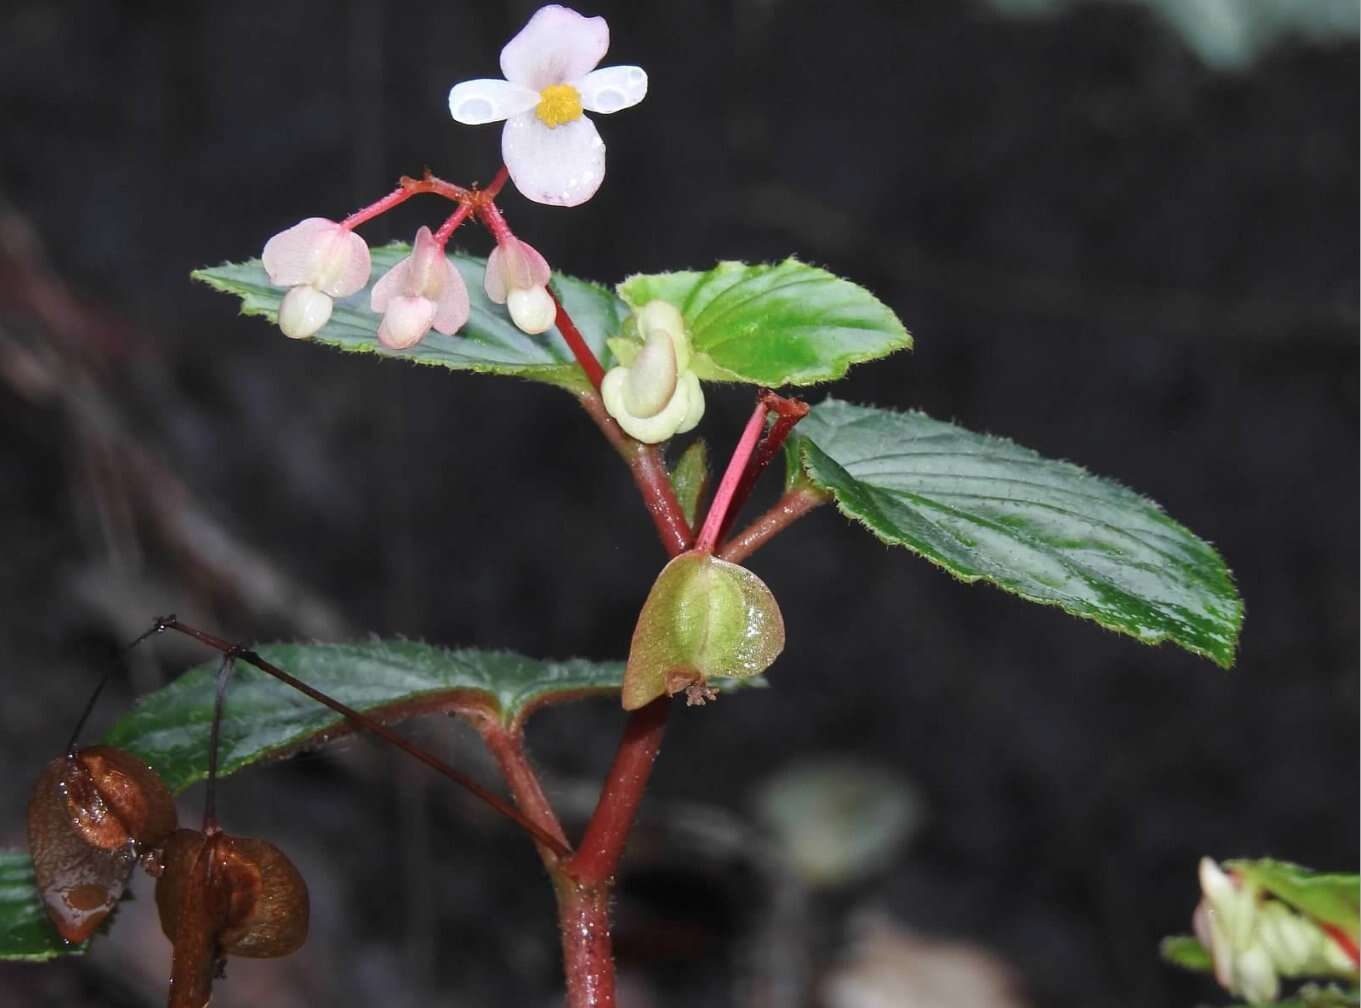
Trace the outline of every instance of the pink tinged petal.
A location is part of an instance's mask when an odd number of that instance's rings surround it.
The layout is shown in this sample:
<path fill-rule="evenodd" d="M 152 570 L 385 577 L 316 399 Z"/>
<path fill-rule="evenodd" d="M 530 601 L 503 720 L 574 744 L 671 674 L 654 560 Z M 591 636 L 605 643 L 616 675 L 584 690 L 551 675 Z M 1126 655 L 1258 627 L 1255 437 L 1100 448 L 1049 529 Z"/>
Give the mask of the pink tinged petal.
<path fill-rule="evenodd" d="M 641 102 L 647 93 L 648 82 L 647 73 L 639 66 L 615 66 L 595 70 L 586 76 L 578 85 L 583 107 L 588 111 L 604 114 L 610 114 L 633 106 Z"/>
<path fill-rule="evenodd" d="M 436 313 L 436 304 L 428 298 L 400 295 L 392 298 L 378 332 L 378 340 L 386 347 L 397 350 L 406 349 L 420 342 L 429 330 Z"/>
<path fill-rule="evenodd" d="M 552 272 L 546 261 L 531 245 L 518 239 L 510 238 L 496 247 L 488 258 L 484 282 L 484 288 L 489 298 L 496 303 L 505 303 L 510 292 L 516 290 L 526 290 L 547 285 Z"/>
<path fill-rule="evenodd" d="M 301 284 L 289 290 L 282 300 L 278 315 L 278 323 L 283 334 L 294 339 L 308 338 L 320 330 L 331 317 L 333 306 L 332 298 L 313 287 Z"/>
<path fill-rule="evenodd" d="M 449 96 L 450 113 L 454 120 L 467 125 L 478 125 L 505 120 L 511 116 L 534 109 L 540 100 L 539 92 L 505 80 L 477 79 L 456 84 L 451 90 Z"/>
<path fill-rule="evenodd" d="M 503 160 L 516 187 L 527 199 L 548 205 L 575 206 L 585 202 L 597 191 L 604 177 L 605 163 L 605 146 L 592 122 L 584 116 L 572 122 L 551 128 L 543 124 L 532 111 L 510 118 L 504 128 L 502 142 Z"/>
<path fill-rule="evenodd" d="M 428 226 L 422 226 L 417 232 L 410 257 L 410 268 L 408 273 L 406 294 L 437 299 L 442 291 L 444 279 L 450 267 L 441 247 L 436 243 Z"/>
<path fill-rule="evenodd" d="M 371 261 L 368 246 L 361 236 L 342 228 L 338 229 L 324 238 L 318 249 L 315 274 L 311 282 L 314 287 L 332 297 L 346 297 L 362 289 L 368 281 L 371 271 Z"/>
<path fill-rule="evenodd" d="M 558 5 L 549 5 L 539 9 L 520 32 L 502 50 L 499 64 L 507 80 L 538 92 L 553 84 L 577 81 L 587 75 L 602 59 L 609 46 L 609 27 L 603 17 L 587 18 L 568 8 Z"/>
<path fill-rule="evenodd" d="M 411 257 L 409 256 L 400 261 L 378 280 L 372 289 L 370 299 L 370 307 L 373 312 L 381 314 L 387 311 L 392 299 L 405 294 L 408 286 L 408 275 L 410 271 Z"/>
<path fill-rule="evenodd" d="M 335 222 L 321 218 L 309 218 L 271 237 L 262 252 L 262 263 L 272 283 L 277 286 L 292 286 L 311 283 L 316 268 L 318 251 L 329 236 L 342 228 Z"/>
<path fill-rule="evenodd" d="M 454 266 L 441 256 L 444 266 L 444 276 L 439 282 L 439 293 L 430 295 L 435 298 L 435 310 L 431 324 L 434 329 L 445 335 L 452 335 L 467 322 L 470 315 L 470 301 L 467 289 L 462 277 Z"/>
<path fill-rule="evenodd" d="M 537 335 L 546 331 L 552 326 L 556 318 L 556 304 L 544 286 L 537 286 L 532 288 L 512 290 L 507 298 L 507 308 L 513 322 L 522 331 L 530 335 Z"/>

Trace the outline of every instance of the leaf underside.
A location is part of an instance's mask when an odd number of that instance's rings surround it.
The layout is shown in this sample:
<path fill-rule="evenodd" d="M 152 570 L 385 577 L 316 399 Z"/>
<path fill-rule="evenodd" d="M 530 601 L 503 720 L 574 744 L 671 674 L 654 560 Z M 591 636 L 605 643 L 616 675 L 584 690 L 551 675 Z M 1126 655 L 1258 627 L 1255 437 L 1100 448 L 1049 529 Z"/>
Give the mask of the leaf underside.
<path fill-rule="evenodd" d="M 258 647 L 259 656 L 345 704 L 387 723 L 428 713 L 454 713 L 491 720 L 517 732 L 529 713 L 544 704 L 619 692 L 623 679 L 623 662 L 541 661 L 508 652 L 444 648 L 404 639 L 348 644 L 275 644 Z M 228 694 L 221 732 L 220 773 L 224 776 L 262 760 L 283 757 L 349 731 L 348 722 L 330 710 L 254 668 L 239 662 Z M 155 769 L 176 794 L 205 776 L 217 661 L 191 669 L 174 682 L 142 699 L 114 727 L 104 741 L 134 752 Z"/>
<path fill-rule="evenodd" d="M 456 252 L 448 255 L 467 285 L 471 306 L 470 322 L 450 337 L 432 330 L 418 346 L 402 351 L 389 350 L 376 340 L 381 317 L 368 308 L 372 285 L 411 251 L 405 243 L 392 243 L 371 250 L 372 270 L 368 286 L 350 297 L 336 300 L 331 320 L 310 340 L 332 347 L 454 369 L 521 377 L 580 391 L 589 385 L 556 327 L 539 336 L 526 335 L 513 325 L 504 307 L 489 300 L 482 286 L 486 260 Z M 601 363 L 609 366 L 605 339 L 616 334 L 630 309 L 609 290 L 593 283 L 555 273 L 551 285 Z M 242 314 L 263 316 L 274 323 L 286 289 L 272 286 L 259 259 L 196 270 L 191 276 L 215 289 L 241 298 Z"/>
<path fill-rule="evenodd" d="M 26 850 L 0 851 L 0 960 L 40 962 L 66 955 L 83 954 L 89 943 L 70 945 L 63 941 L 50 922 L 35 886 L 31 860 Z"/>
<path fill-rule="evenodd" d="M 618 286 L 619 293 L 635 308 L 660 298 L 681 310 L 696 354 L 692 367 L 700 379 L 747 382 L 766 386 L 807 385 L 842 377 L 852 364 L 873 360 L 912 346 L 912 338 L 894 313 L 867 290 L 826 271 L 790 258 L 780 263 L 751 265 L 726 260 L 709 270 L 632 276 Z"/>
<path fill-rule="evenodd" d="M 984 580 L 1029 600 L 1054 606 L 1150 644 L 1170 641 L 1228 668 L 1233 663 L 1243 608 L 1224 562 L 1213 548 L 1170 518 L 1153 501 L 1069 463 L 1047 459 L 1008 440 L 977 434 L 916 412 L 898 412 L 827 400 L 810 411 L 789 443 L 792 470 L 832 494 L 841 512 L 865 525 L 884 542 L 907 547 L 965 582 Z"/>

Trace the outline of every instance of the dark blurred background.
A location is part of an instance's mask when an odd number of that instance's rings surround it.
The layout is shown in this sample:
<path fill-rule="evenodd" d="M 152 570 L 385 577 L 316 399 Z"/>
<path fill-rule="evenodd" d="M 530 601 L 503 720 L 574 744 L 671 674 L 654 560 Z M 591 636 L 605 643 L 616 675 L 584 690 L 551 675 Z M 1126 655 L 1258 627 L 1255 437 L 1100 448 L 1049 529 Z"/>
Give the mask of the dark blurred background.
<path fill-rule="evenodd" d="M 1159 964 L 1158 937 L 1189 929 L 1198 857 L 1273 855 L 1331 869 L 1357 867 L 1357 810 L 1357 12 L 1354 2 L 701 2 L 665 4 L 596 3 L 613 31 L 607 64 L 639 62 L 652 77 L 642 106 L 598 121 L 609 148 L 608 179 L 594 201 L 569 211 L 503 199 L 511 222 L 564 271 L 613 283 L 628 273 L 797 255 L 868 285 L 906 320 L 918 349 L 857 370 L 835 392 L 856 401 L 914 407 L 1073 461 L 1139 489 L 1224 552 L 1248 606 L 1239 662 L 1231 673 L 1169 647 L 1153 649 L 984 586 L 967 587 L 822 510 L 751 561 L 782 601 L 790 637 L 767 690 L 676 713 L 617 904 L 619 958 L 629 1006 L 1178 1006 L 1216 999 L 1212 985 Z M 536 4 L 6 2 L 0 17 L 0 585 L 3 590 L 0 845 L 21 845 L 28 783 L 59 747 L 113 648 L 168 610 L 239 639 L 350 638 L 371 632 L 555 656 L 623 657 L 632 620 L 662 557 L 624 470 L 568 397 L 544 386 L 405 366 L 294 343 L 187 277 L 193 267 L 257 255 L 268 236 L 307 215 L 342 216 L 426 165 L 454 180 L 488 179 L 497 167 L 499 128 L 453 125 L 444 102 L 453 81 L 484 75 Z M 529 843 L 424 772 L 360 740 L 225 782 L 227 828 L 267 835 L 291 853 L 313 887 L 313 939 L 279 963 L 233 961 L 217 1005 L 553 1005 L 559 980 L 550 894 Z M 116 929 L 82 961 L 0 969 L 0 1001 L 8 1005 L 151 1005 L 163 1002 L 168 959 L 143 882 Z M 554 798 L 579 822 L 613 750 L 623 717 L 604 700 L 541 714 L 529 733 Z M 95 727 L 205 655 L 165 640 L 141 650 L 114 682 Z M 712 387 L 703 430 L 722 459 L 749 409 L 748 392 Z M 488 779 L 494 774 L 465 729 L 440 720 L 412 733 Z M 442 207 L 418 200 L 365 230 L 375 245 L 441 219 Z M 828 802 L 826 774 L 792 774 L 796 762 L 863 782 L 860 804 Z M 789 853 L 810 843 L 847 862 L 826 878 Z M 762 815 L 790 792 L 829 812 Z"/>

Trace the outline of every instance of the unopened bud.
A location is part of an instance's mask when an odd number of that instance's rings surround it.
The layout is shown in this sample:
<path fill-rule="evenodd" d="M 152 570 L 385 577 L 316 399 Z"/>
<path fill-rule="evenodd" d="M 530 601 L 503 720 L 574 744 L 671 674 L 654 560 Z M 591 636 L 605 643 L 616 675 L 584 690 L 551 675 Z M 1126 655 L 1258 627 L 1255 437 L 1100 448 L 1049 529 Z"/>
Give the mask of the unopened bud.
<path fill-rule="evenodd" d="M 675 354 L 671 340 L 662 332 L 652 334 L 628 370 L 623 389 L 623 401 L 629 412 L 638 418 L 650 418 L 661 412 L 675 394 L 678 378 Z"/>
<path fill-rule="evenodd" d="M 383 320 L 378 330 L 378 340 L 389 349 L 406 349 L 420 342 L 430 328 L 435 314 L 436 304 L 428 298 L 416 296 L 398 296 L 390 300 Z"/>
<path fill-rule="evenodd" d="M 552 326 L 556 318 L 556 305 L 544 286 L 537 286 L 532 288 L 511 290 L 506 298 L 507 308 L 512 320 L 521 331 L 531 335 L 536 335 L 544 332 Z"/>
<path fill-rule="evenodd" d="M 333 299 L 309 284 L 292 287 L 284 297 L 279 309 L 278 324 L 283 333 L 290 338 L 299 339 L 311 337 L 325 325 L 331 316 L 333 308 Z"/>

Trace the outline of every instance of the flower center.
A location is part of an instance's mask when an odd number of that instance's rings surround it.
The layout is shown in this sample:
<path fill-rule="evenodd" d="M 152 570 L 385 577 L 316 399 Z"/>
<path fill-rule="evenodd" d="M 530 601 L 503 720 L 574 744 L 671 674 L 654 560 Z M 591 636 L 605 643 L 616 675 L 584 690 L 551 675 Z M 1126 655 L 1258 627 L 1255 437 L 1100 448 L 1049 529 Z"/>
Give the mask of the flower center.
<path fill-rule="evenodd" d="M 566 124 L 578 119 L 582 116 L 583 108 L 579 91 L 570 84 L 555 84 L 547 87 L 540 93 L 540 101 L 535 110 L 537 117 L 546 125 L 551 128 Z"/>

